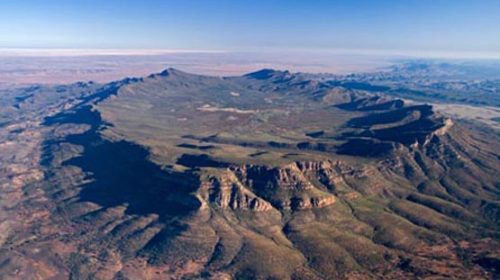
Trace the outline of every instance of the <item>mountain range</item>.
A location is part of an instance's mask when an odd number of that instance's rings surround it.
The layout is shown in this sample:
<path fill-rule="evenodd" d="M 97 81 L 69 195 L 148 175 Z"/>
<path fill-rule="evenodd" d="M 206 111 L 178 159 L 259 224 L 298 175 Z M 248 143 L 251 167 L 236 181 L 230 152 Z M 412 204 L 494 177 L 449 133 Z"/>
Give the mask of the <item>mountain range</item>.
<path fill-rule="evenodd" d="M 105 84 L 89 82 L 4 89 L 0 97 L 0 180 L 1 192 L 0 271 L 3 279 L 425 279 L 494 279 L 499 277 L 500 255 L 500 136 L 496 130 L 441 114 L 425 102 L 402 100 L 384 88 L 352 86 L 352 80 L 342 82 L 313 79 L 310 75 L 267 69 L 235 77 L 215 77 L 191 74 L 170 68 L 146 77 L 125 79 Z"/>

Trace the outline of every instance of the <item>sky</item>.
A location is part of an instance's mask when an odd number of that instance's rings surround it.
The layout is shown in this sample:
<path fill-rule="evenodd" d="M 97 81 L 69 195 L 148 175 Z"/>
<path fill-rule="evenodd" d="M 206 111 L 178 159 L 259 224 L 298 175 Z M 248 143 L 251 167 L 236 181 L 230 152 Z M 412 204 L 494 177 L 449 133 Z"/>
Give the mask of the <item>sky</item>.
<path fill-rule="evenodd" d="M 0 0 L 0 48 L 89 49 L 163 49 L 217 51 L 266 51 L 305 50 L 309 51 L 338 50 L 391 53 L 405 52 L 450 53 L 468 52 L 473 53 L 500 53 L 500 0 L 353 0 L 349 1 L 321 0 L 309 1 L 287 0 L 178 0 L 119 0 L 34 0 L 12 1 Z"/>

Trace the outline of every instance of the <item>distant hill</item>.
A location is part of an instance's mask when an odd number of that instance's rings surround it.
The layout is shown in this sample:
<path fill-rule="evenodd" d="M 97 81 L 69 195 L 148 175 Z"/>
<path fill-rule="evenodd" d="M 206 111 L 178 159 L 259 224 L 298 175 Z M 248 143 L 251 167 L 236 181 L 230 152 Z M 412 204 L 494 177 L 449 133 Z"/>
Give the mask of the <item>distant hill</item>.
<path fill-rule="evenodd" d="M 500 61 L 463 61 L 417 60 L 394 64 L 385 71 L 381 71 L 369 73 L 361 73 L 344 76 L 330 76 L 330 83 L 343 86 L 352 89 L 365 90 L 373 92 L 382 92 L 396 97 L 428 102 L 451 103 L 500 107 Z M 328 76 L 319 76 L 323 80 L 328 80 Z"/>

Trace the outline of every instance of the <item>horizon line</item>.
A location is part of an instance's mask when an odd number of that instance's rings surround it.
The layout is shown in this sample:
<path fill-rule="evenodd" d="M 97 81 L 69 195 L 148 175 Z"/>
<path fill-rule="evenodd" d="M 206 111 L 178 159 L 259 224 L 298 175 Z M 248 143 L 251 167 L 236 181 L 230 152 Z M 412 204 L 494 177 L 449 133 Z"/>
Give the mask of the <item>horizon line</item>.
<path fill-rule="evenodd" d="M 199 49 L 152 48 L 24 48 L 0 47 L 0 57 L 55 57 L 100 56 L 150 56 L 180 54 L 211 54 L 234 53 L 273 54 L 271 53 L 288 54 L 313 54 L 359 56 L 376 56 L 397 59 L 397 58 L 432 59 L 483 59 L 500 60 L 500 51 L 496 52 L 488 51 L 447 51 L 425 50 L 374 49 L 343 48 L 279 49 L 281 48 L 268 48 L 241 50 Z"/>

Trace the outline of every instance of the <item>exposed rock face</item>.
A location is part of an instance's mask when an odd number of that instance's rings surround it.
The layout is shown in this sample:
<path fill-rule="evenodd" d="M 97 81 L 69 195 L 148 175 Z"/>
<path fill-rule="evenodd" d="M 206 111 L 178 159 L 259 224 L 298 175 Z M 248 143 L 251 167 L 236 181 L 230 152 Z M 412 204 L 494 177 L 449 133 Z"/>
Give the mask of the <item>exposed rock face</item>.
<path fill-rule="evenodd" d="M 219 176 L 209 176 L 201 186 L 201 191 L 208 191 L 208 197 L 205 197 L 205 203 L 210 204 L 223 209 L 242 210 L 263 211 L 267 211 L 273 209 L 270 203 L 258 197 L 244 186 L 238 179 L 232 171 L 228 170 Z"/>
<path fill-rule="evenodd" d="M 269 201 L 278 209 L 293 210 L 307 209 L 315 207 L 320 208 L 333 204 L 335 201 L 335 196 L 325 191 L 325 186 L 313 183 L 299 167 L 300 163 L 293 163 L 282 167 L 272 168 L 265 166 L 260 166 L 250 165 L 234 168 L 233 171 L 239 179 L 245 185 L 259 196 Z"/>
<path fill-rule="evenodd" d="M 279 209 L 298 210 L 327 207 L 335 202 L 335 196 L 325 191 L 327 187 L 318 182 L 313 184 L 313 178 L 318 174 L 327 174 L 328 185 L 342 180 L 332 174 L 331 162 L 296 162 L 282 167 L 270 168 L 266 166 L 251 165 L 238 167 L 232 167 L 216 175 L 209 176 L 202 182 L 201 189 L 209 194 L 201 196 L 205 205 L 212 204 L 223 209 L 241 210 L 266 211 L 273 209 L 273 205 Z"/>
<path fill-rule="evenodd" d="M 384 105 L 393 101 L 386 101 L 377 105 L 388 109 L 380 111 L 379 107 L 375 111 L 365 109 L 373 107 L 362 106 L 356 101 L 341 106 L 352 106 L 348 110 L 369 111 L 373 112 L 361 117 L 351 119 L 346 125 L 356 130 L 343 134 L 341 139 L 347 142 L 339 146 L 339 152 L 344 154 L 371 157 L 386 156 L 390 154 L 406 148 L 419 149 L 430 145 L 433 140 L 439 142 L 438 137 L 443 136 L 448 132 L 453 125 L 453 121 L 438 114 L 434 113 L 432 107 L 428 105 L 418 105 L 392 108 L 392 105 Z M 375 99 L 378 103 L 380 99 Z"/>

